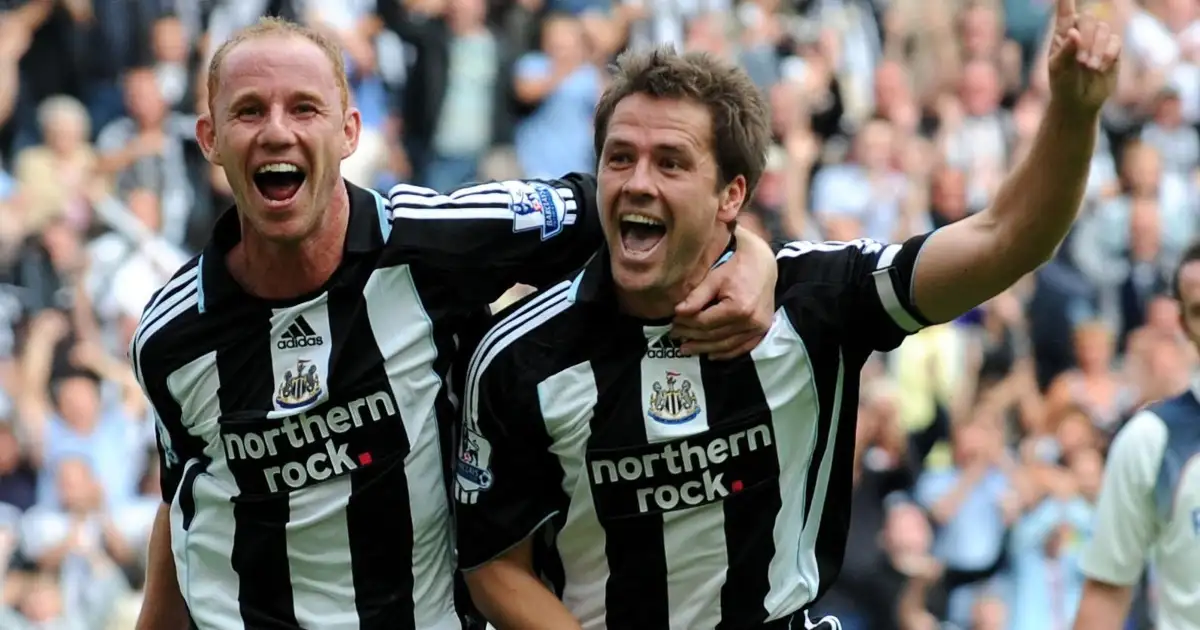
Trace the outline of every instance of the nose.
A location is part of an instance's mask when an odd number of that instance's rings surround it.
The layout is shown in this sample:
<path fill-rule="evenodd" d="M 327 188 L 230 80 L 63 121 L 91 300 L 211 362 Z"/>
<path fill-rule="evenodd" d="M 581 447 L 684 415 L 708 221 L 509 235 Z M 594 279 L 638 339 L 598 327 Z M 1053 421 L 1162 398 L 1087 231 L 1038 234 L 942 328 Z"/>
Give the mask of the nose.
<path fill-rule="evenodd" d="M 290 147 L 295 141 L 295 136 L 290 126 L 288 117 L 282 107 L 272 107 L 264 122 L 263 127 L 259 135 L 259 140 L 262 146 L 270 150 L 278 150 Z"/>
<path fill-rule="evenodd" d="M 653 168 L 649 159 L 643 158 L 638 161 L 632 173 L 623 186 L 624 193 L 637 199 L 651 198 L 655 196 L 656 186 Z"/>

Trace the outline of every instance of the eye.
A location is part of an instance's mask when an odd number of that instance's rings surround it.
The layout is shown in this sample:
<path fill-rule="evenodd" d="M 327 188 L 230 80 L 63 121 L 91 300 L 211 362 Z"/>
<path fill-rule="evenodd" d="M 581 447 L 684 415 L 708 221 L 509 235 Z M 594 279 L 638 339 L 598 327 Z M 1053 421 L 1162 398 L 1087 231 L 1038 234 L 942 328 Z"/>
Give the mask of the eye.
<path fill-rule="evenodd" d="M 677 170 L 683 167 L 682 163 L 679 159 L 672 157 L 665 157 L 659 160 L 659 166 L 664 170 Z"/>
<path fill-rule="evenodd" d="M 255 105 L 240 106 L 236 111 L 236 115 L 240 118 L 251 117 L 261 115 L 262 111 L 262 107 Z"/>
<path fill-rule="evenodd" d="M 617 152 L 608 155 L 607 162 L 612 165 L 624 165 L 632 162 L 632 158 L 626 153 Z"/>
<path fill-rule="evenodd" d="M 313 114 L 318 111 L 317 107 L 311 103 L 302 103 L 297 105 L 295 109 L 297 113 L 306 114 Z"/>

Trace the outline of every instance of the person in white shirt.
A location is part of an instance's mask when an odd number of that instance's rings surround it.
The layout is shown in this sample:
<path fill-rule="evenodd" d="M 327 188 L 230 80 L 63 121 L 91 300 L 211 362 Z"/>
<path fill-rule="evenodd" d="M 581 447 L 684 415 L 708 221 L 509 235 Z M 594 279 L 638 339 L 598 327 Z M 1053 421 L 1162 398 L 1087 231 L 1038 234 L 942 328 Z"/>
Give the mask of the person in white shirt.
<path fill-rule="evenodd" d="M 1134 591 L 1148 562 L 1154 563 L 1159 589 L 1156 629 L 1161 630 L 1200 630 L 1200 467 L 1187 464 L 1200 453 L 1200 379 L 1194 379 L 1190 388 L 1178 395 L 1150 405 L 1138 413 L 1118 432 L 1111 446 L 1096 514 L 1094 533 L 1080 562 L 1086 580 L 1074 630 L 1117 630 L 1124 627 Z M 1200 348 L 1200 241 L 1186 249 L 1174 277 L 1174 288 L 1181 306 L 1181 323 L 1191 342 Z"/>

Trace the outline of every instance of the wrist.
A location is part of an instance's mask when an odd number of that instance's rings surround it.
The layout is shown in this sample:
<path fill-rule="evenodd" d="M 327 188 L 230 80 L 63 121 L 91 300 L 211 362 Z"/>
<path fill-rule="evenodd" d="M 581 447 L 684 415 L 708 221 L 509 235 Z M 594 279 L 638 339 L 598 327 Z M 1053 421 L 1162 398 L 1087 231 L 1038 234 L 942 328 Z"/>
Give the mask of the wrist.
<path fill-rule="evenodd" d="M 1076 103 L 1066 102 L 1063 98 L 1052 95 L 1044 113 L 1043 122 L 1043 127 L 1051 127 L 1055 129 L 1089 131 L 1098 128 L 1102 106 L 1092 107 L 1080 105 Z"/>

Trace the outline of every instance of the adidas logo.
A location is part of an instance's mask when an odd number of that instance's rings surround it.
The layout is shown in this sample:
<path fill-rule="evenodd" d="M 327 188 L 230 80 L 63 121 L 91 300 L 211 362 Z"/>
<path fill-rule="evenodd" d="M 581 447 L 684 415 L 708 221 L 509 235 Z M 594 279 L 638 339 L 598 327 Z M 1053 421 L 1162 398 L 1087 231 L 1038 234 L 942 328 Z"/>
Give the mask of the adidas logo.
<path fill-rule="evenodd" d="M 679 344 L 668 336 L 664 335 L 650 340 L 646 353 L 646 358 L 667 359 L 687 358 L 680 351 Z"/>
<path fill-rule="evenodd" d="M 288 328 L 283 334 L 277 344 L 278 349 L 289 349 L 309 347 L 322 345 L 324 340 L 311 327 L 304 317 L 300 316 Z"/>

